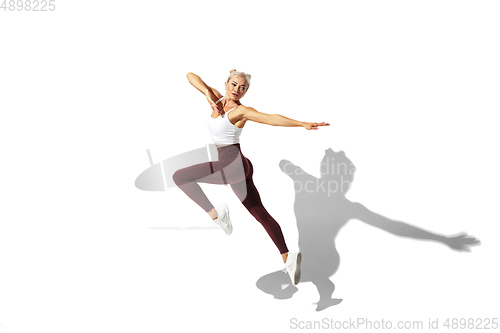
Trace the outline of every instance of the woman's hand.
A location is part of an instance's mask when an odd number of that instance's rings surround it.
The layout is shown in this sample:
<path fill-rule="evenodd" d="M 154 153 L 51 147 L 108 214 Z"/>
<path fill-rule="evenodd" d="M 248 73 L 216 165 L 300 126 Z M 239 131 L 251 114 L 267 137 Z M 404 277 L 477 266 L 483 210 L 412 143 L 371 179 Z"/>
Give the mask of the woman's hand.
<path fill-rule="evenodd" d="M 222 109 L 223 108 L 219 108 L 215 103 L 213 97 L 217 97 L 216 96 L 210 93 L 207 93 L 206 96 L 207 100 L 209 103 L 213 111 L 218 111 L 216 112 L 220 115 L 223 114 Z M 221 105 L 222 107 L 222 104 Z"/>
<path fill-rule="evenodd" d="M 328 126 L 331 124 L 324 122 L 318 123 L 314 123 L 304 122 L 302 126 L 308 130 L 317 130 L 319 126 Z"/>

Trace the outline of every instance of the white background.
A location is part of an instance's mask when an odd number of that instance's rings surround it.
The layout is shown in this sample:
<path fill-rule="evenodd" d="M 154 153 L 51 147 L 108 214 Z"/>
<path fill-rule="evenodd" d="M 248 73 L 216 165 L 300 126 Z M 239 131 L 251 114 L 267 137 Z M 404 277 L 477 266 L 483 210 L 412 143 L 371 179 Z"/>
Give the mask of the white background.
<path fill-rule="evenodd" d="M 0 215 L 0 333 L 63 332 L 193 332 L 209 328 L 221 332 L 290 331 L 292 317 L 300 321 L 365 319 L 373 321 L 422 320 L 426 326 L 429 319 L 499 317 L 498 228 L 499 171 L 498 142 L 500 5 L 495 1 L 145 1 L 57 1 L 54 12 L 0 12 L 1 208 Z M 291 300 L 275 300 L 254 286 L 258 278 L 282 267 L 280 255 L 260 225 L 252 219 L 227 186 L 204 186 L 214 205 L 224 201 L 230 205 L 235 232 L 229 238 L 220 230 L 167 230 L 182 225 L 209 226 L 210 219 L 176 187 L 165 192 L 145 192 L 134 188 L 135 178 L 150 165 L 145 149 L 150 149 L 154 163 L 210 142 L 204 118 L 210 110 L 203 96 L 188 84 L 185 74 L 191 70 L 220 92 L 231 67 L 252 74 L 252 86 L 242 102 L 262 112 L 275 113 L 303 121 L 328 121 L 332 126 L 313 131 L 248 123 L 241 137 L 243 151 L 256 168 L 254 179 L 268 210 L 279 221 L 291 250 L 298 250 L 291 180 L 279 171 L 278 162 L 286 158 L 317 176 L 324 149 L 343 150 L 358 168 L 349 198 L 380 214 L 445 236 L 466 231 L 483 242 L 469 253 L 456 252 L 439 243 L 401 238 L 352 220 L 336 238 L 342 264 L 332 279 L 336 286 L 334 296 L 344 301 L 321 312 L 314 312 L 318 294 L 312 283 L 303 283 Z"/>

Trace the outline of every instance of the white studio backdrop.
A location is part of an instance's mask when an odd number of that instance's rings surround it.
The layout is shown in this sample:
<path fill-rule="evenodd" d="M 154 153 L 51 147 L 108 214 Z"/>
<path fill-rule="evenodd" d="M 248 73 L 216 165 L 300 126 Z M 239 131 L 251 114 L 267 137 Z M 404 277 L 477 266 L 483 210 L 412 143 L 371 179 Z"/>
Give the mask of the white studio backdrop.
<path fill-rule="evenodd" d="M 362 318 L 373 322 L 422 321 L 425 326 L 418 332 L 431 331 L 429 321 L 464 318 L 484 321 L 498 317 L 499 299 L 497 260 L 499 167 L 497 117 L 499 109 L 499 3 L 494 1 L 268 1 L 264 2 L 188 1 L 57 1 L 55 11 L 0 10 L 0 94 L 2 158 L 2 206 L 0 218 L 0 333 L 50 332 L 193 332 L 210 328 L 220 332 L 291 331 L 309 328 L 316 321 L 350 321 Z M 358 168 L 348 199 L 363 204 L 376 213 L 444 236 L 467 232 L 482 241 L 468 253 L 454 251 L 442 244 L 399 237 L 354 220 L 339 232 L 335 242 L 341 258 L 339 270 L 330 278 L 336 286 L 333 296 L 343 302 L 316 313 L 317 291 L 311 283 L 302 283 L 292 299 L 278 300 L 256 288 L 257 279 L 282 267 L 281 257 L 261 226 L 254 221 L 227 186 L 203 186 L 213 203 L 228 202 L 235 230 L 229 238 L 220 230 L 191 230 L 185 226 L 211 226 L 207 215 L 177 188 L 162 192 L 141 191 L 133 186 L 137 176 L 151 165 L 145 149 L 149 149 L 154 163 L 210 143 L 205 118 L 210 110 L 203 96 L 188 83 L 185 74 L 192 71 L 221 92 L 231 67 L 252 74 L 252 86 L 242 102 L 262 112 L 280 114 L 297 120 L 332 123 L 316 131 L 248 123 L 241 137 L 243 153 L 253 162 L 255 183 L 268 210 L 281 225 L 291 251 L 298 251 L 298 235 L 293 208 L 293 182 L 278 169 L 282 158 L 291 161 L 317 177 L 325 149 L 342 150 Z"/>

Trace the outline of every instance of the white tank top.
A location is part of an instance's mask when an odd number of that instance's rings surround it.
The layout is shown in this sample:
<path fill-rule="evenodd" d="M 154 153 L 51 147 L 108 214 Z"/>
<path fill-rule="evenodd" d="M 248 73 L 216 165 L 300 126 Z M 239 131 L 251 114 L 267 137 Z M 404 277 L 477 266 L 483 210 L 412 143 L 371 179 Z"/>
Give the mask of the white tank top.
<path fill-rule="evenodd" d="M 239 128 L 234 125 L 230 122 L 228 118 L 228 114 L 237 107 L 236 107 L 213 119 L 210 114 L 207 122 L 211 135 L 213 142 L 217 145 L 223 145 L 234 144 L 239 143 L 239 138 L 243 128 Z M 222 97 L 214 103 L 216 104 L 224 98 Z"/>

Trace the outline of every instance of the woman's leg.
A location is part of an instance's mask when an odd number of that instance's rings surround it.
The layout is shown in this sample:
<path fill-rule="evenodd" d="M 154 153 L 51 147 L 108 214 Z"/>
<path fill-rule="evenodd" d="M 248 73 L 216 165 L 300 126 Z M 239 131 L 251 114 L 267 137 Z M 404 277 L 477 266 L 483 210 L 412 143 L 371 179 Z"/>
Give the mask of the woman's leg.
<path fill-rule="evenodd" d="M 285 263 L 288 254 L 288 250 L 280 226 L 268 212 L 264 207 L 261 201 L 260 195 L 255 186 L 252 178 L 253 172 L 251 161 L 245 158 L 249 165 L 249 171 L 245 180 L 237 183 L 231 184 L 233 190 L 243 204 L 256 220 L 261 223 L 281 253 Z"/>
<path fill-rule="evenodd" d="M 220 162 L 209 162 L 198 164 L 185 168 L 179 170 L 174 173 L 173 179 L 177 186 L 190 198 L 208 213 L 209 212 L 215 208 L 208 199 L 198 183 L 198 182 L 202 182 L 214 184 L 225 184 L 224 180 L 222 176 L 224 164 Z"/>
<path fill-rule="evenodd" d="M 199 182 L 213 184 L 226 184 L 243 181 L 245 178 L 246 171 L 242 161 L 239 149 L 235 147 L 222 149 L 219 153 L 219 161 L 202 163 L 178 170 L 173 174 L 173 179 L 177 186 L 190 198 L 209 214 L 214 219 L 218 217 L 214 207 L 208 199 L 202 189 L 198 184 Z"/>
<path fill-rule="evenodd" d="M 198 184 L 200 182 L 214 184 L 231 184 L 232 189 L 243 204 L 247 209 L 263 226 L 279 250 L 285 263 L 287 262 L 288 250 L 280 226 L 272 217 L 263 206 L 260 196 L 253 182 L 253 167 L 250 161 L 242 155 L 238 147 L 230 147 L 219 150 L 219 157 L 220 161 L 203 163 L 181 169 L 174 173 L 173 178 L 177 186 L 210 215 L 213 219 L 217 218 L 217 214 L 214 208 Z"/>

